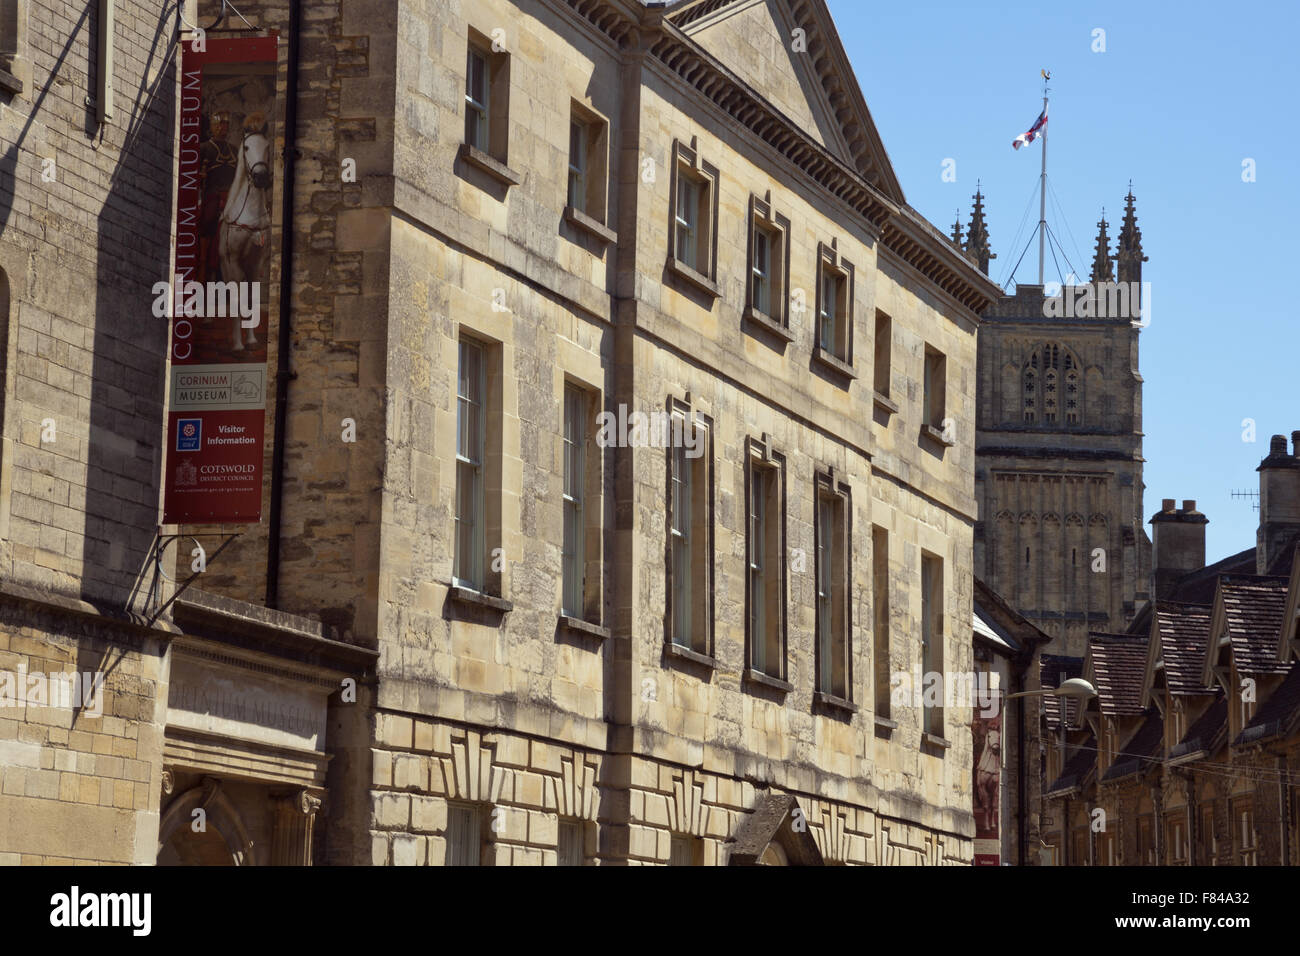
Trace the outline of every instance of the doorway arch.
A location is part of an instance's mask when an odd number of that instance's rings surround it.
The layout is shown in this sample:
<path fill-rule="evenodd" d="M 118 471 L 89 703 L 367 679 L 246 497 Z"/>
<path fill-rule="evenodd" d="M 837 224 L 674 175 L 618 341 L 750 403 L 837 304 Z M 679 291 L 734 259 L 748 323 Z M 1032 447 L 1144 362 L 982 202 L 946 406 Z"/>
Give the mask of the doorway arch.
<path fill-rule="evenodd" d="M 204 866 L 255 865 L 254 847 L 237 809 L 223 791 L 219 779 L 208 777 L 200 784 L 184 792 L 171 801 L 161 820 L 159 834 L 157 864 L 168 866 L 200 865 Z M 195 831 L 195 810 L 202 810 L 203 828 Z"/>

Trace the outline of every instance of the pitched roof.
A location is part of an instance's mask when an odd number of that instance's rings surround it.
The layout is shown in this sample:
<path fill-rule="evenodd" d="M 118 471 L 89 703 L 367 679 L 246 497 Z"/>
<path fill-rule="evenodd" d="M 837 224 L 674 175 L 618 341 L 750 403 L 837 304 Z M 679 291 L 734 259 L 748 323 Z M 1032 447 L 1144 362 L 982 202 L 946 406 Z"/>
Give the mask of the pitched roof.
<path fill-rule="evenodd" d="M 1233 743 L 1239 744 L 1257 743 L 1283 734 L 1293 725 L 1300 710 L 1300 662 L 1292 662 L 1288 676 L 1260 706 L 1255 716 L 1242 731 Z"/>
<path fill-rule="evenodd" d="M 773 104 L 784 115 L 789 116 L 895 203 L 904 204 L 904 195 L 840 38 L 834 20 L 824 0 L 760 0 L 680 0 L 667 6 L 664 14 L 674 26 L 714 56 L 729 48 L 727 42 L 710 38 L 709 33 L 727 31 L 745 41 L 738 49 L 769 47 L 769 40 L 784 51 L 791 29 L 802 30 L 807 52 L 780 64 L 792 71 L 803 96 L 781 89 L 762 73 L 762 56 L 753 56 L 743 63 L 731 56 L 723 65 L 753 89 L 780 100 Z"/>
<path fill-rule="evenodd" d="M 1163 737 L 1163 720 L 1158 712 L 1153 709 L 1135 733 L 1123 746 L 1115 761 L 1101 778 L 1106 781 L 1111 781 L 1125 777 L 1138 772 L 1161 758 L 1161 745 Z"/>
<path fill-rule="evenodd" d="M 1143 712 L 1142 702 L 1144 677 L 1146 671 L 1148 638 L 1140 635 L 1110 634 L 1093 632 L 1089 634 L 1088 655 L 1089 669 L 1095 680 L 1100 711 L 1107 716 L 1136 716 Z"/>
<path fill-rule="evenodd" d="M 1218 697 L 1191 725 L 1181 741 L 1172 748 L 1167 755 L 1167 760 L 1174 761 L 1180 758 L 1215 750 L 1220 742 L 1226 728 L 1227 714 L 1227 698 L 1220 692 Z"/>
<path fill-rule="evenodd" d="M 1032 649 L 1050 642 L 1051 638 L 1026 619 L 981 579 L 975 577 L 974 582 L 973 606 L 977 618 L 981 620 L 995 633 L 996 637 L 1016 650 Z M 976 633 L 993 643 L 993 638 L 981 633 L 977 625 Z"/>
<path fill-rule="evenodd" d="M 1224 558 L 1213 564 L 1191 572 L 1183 577 L 1162 597 L 1161 601 L 1192 604 L 1212 604 L 1215 598 L 1219 576 L 1225 574 L 1254 574 L 1256 567 L 1256 549 L 1252 547 Z M 1153 604 L 1148 601 L 1140 609 L 1128 629 L 1128 633 L 1149 633 Z"/>
<path fill-rule="evenodd" d="M 1081 676 L 1083 669 L 1083 658 L 1056 655 L 1042 654 L 1040 658 L 1040 685 L 1043 689 L 1059 687 L 1067 679 Z M 1075 714 L 1077 700 L 1048 695 L 1044 695 L 1042 699 L 1043 714 L 1049 729 L 1054 731 L 1060 729 L 1063 716 L 1067 724 L 1071 722 Z"/>
<path fill-rule="evenodd" d="M 1171 694 L 1205 694 L 1209 689 L 1202 686 L 1200 678 L 1209 634 L 1212 608 L 1208 605 L 1181 604 L 1163 601 L 1157 603 L 1155 611 L 1160 644 L 1159 650 L 1165 670 L 1167 686 Z"/>
<path fill-rule="evenodd" d="M 768 846 L 775 843 L 782 849 L 789 865 L 798 866 L 824 865 L 823 856 L 808 826 L 795 826 L 794 822 L 803 818 L 797 797 L 791 794 L 761 794 L 757 797 L 754 810 L 742 817 L 736 831 L 727 841 L 729 845 L 728 861 L 731 866 L 759 865 Z"/>
<path fill-rule="evenodd" d="M 1290 668 L 1289 663 L 1278 662 L 1276 654 L 1276 642 L 1286 604 L 1288 579 L 1279 577 L 1256 576 L 1221 580 L 1218 600 L 1223 602 L 1225 633 L 1231 640 L 1234 663 L 1239 672 L 1247 674 L 1286 674 Z"/>
<path fill-rule="evenodd" d="M 1044 795 L 1048 797 L 1066 794 L 1084 786 L 1089 774 L 1095 770 L 1097 751 L 1096 738 L 1090 733 L 1073 756 L 1067 761 L 1060 776 L 1049 785 Z"/>

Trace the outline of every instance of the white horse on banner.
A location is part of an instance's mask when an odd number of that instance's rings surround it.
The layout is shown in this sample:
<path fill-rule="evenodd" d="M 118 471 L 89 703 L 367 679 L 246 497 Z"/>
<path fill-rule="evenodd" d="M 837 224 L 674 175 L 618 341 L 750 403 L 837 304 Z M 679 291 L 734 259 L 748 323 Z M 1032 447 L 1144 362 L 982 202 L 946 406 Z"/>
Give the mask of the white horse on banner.
<path fill-rule="evenodd" d="M 272 181 L 270 162 L 271 148 L 265 119 L 261 113 L 254 113 L 246 117 L 235 173 L 220 220 L 219 237 L 219 254 L 223 282 L 260 282 L 269 245 L 270 222 L 270 197 Z M 234 317 L 232 351 L 242 351 L 244 347 L 258 345 L 253 328 L 245 328 L 241 338 L 241 318 L 237 313 Z M 241 294 L 241 301 L 251 301 Z"/>

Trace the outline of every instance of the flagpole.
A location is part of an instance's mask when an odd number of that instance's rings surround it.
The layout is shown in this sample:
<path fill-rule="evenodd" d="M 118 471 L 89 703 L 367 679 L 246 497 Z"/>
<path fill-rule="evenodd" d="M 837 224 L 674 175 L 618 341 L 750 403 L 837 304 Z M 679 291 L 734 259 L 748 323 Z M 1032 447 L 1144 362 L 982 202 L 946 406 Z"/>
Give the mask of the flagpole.
<path fill-rule="evenodd" d="M 1040 183 L 1039 255 L 1038 282 L 1040 288 L 1044 283 L 1045 244 L 1046 222 L 1045 216 L 1046 202 L 1046 181 L 1048 130 L 1049 123 L 1045 122 L 1042 133 L 1042 153 Z M 1048 74 L 1044 71 L 1043 113 L 1046 117 L 1048 105 Z"/>

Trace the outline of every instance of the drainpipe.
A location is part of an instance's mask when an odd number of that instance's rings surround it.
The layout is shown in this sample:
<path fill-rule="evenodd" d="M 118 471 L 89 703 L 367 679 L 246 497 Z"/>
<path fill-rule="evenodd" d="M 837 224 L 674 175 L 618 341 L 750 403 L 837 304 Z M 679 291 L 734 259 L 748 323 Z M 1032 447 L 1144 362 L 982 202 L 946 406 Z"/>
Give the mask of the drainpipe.
<path fill-rule="evenodd" d="M 281 543 L 282 508 L 281 503 L 284 467 L 288 388 L 290 376 L 291 318 L 291 301 L 293 292 L 294 204 L 300 17 L 300 0 L 289 0 L 286 100 L 284 127 L 284 183 L 282 191 L 281 261 L 273 457 L 269 517 L 266 604 L 269 608 L 277 608 Z"/>
<path fill-rule="evenodd" d="M 1279 772 L 1277 784 L 1278 790 L 1278 812 L 1279 829 L 1280 865 L 1287 866 L 1291 865 L 1291 859 L 1288 818 L 1290 810 L 1286 784 L 1284 782 L 1288 777 L 1287 766 L 1288 762 L 1285 754 L 1277 754 L 1275 764 Z"/>
<path fill-rule="evenodd" d="M 1017 703 L 1017 798 L 1019 831 L 1018 844 L 1017 865 L 1025 866 L 1027 862 L 1027 852 L 1026 847 L 1028 820 L 1027 807 L 1025 719 L 1024 711 L 1027 698 L 1018 698 Z M 1017 661 L 1016 692 L 1024 691 L 1024 682 L 1025 669 Z"/>

